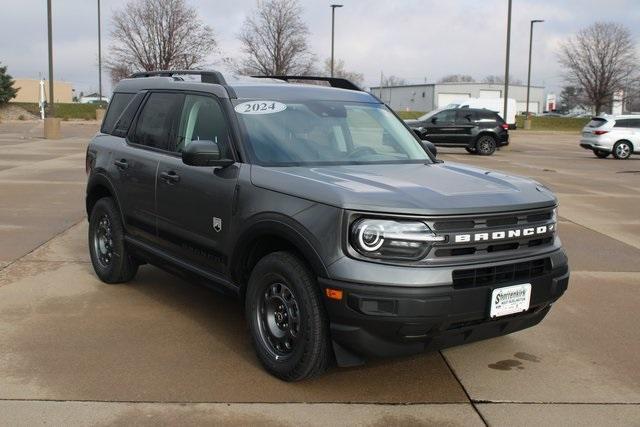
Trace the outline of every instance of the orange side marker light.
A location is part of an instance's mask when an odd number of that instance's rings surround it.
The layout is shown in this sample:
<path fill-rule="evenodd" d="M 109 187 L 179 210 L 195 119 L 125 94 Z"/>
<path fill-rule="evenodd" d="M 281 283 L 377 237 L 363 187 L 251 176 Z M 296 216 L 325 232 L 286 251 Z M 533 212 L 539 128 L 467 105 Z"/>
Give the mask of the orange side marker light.
<path fill-rule="evenodd" d="M 342 300 L 343 296 L 343 291 L 338 289 L 325 288 L 326 296 L 330 299 L 338 300 Z"/>

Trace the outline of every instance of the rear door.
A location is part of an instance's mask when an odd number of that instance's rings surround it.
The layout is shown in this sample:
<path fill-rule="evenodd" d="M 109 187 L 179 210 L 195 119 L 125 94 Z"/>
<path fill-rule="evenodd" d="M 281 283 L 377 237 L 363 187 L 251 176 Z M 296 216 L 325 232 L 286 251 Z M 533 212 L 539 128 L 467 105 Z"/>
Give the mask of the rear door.
<path fill-rule="evenodd" d="M 127 140 L 122 151 L 115 153 L 113 160 L 119 174 L 118 191 L 127 229 L 130 235 L 150 241 L 156 241 L 156 174 L 159 163 L 169 145 L 170 136 L 174 128 L 177 108 L 181 105 L 181 94 L 167 93 L 158 92 L 148 94 L 138 115 L 127 134 Z"/>
<path fill-rule="evenodd" d="M 467 109 L 458 109 L 456 112 L 456 133 L 452 136 L 452 140 L 457 144 L 463 145 L 467 145 L 472 142 L 474 129 L 476 126 L 476 116 L 473 110 Z"/>
<path fill-rule="evenodd" d="M 183 103 L 170 149 L 171 155 L 162 156 L 158 170 L 157 183 L 158 236 L 161 244 L 165 250 L 210 272 L 221 274 L 225 274 L 229 256 L 228 250 L 233 233 L 231 220 L 233 202 L 240 165 L 239 163 L 223 168 L 219 167 L 197 167 L 183 164 L 180 153 L 194 140 L 208 141 L 218 144 L 225 158 L 234 159 L 228 122 L 219 99 L 211 95 L 187 94 Z"/>

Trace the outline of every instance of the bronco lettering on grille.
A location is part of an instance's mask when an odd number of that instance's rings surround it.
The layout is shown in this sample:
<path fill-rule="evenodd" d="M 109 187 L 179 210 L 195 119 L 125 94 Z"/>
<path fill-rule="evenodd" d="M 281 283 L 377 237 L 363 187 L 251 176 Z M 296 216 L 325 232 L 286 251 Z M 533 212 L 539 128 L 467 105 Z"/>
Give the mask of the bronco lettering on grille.
<path fill-rule="evenodd" d="M 455 244 L 456 243 L 490 242 L 498 240 L 511 239 L 541 235 L 552 233 L 555 229 L 555 224 L 548 224 L 546 225 L 517 229 L 504 230 L 488 232 L 464 234 L 456 234 L 453 239 Z"/>

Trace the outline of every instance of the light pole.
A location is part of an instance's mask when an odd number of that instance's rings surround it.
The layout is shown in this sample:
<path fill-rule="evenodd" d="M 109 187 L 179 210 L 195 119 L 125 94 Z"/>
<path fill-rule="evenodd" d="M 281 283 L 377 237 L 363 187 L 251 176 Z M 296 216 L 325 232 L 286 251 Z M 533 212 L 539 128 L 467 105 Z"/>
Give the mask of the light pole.
<path fill-rule="evenodd" d="M 48 48 L 49 88 L 49 101 L 47 110 L 48 115 L 53 117 L 54 109 L 54 83 L 53 68 L 53 64 L 52 31 L 52 13 L 51 0 L 47 0 L 47 14 L 48 36 Z"/>
<path fill-rule="evenodd" d="M 100 0 L 97 0 L 97 7 L 98 29 L 98 60 L 99 94 L 99 105 L 102 105 L 102 72 L 101 49 L 101 13 Z"/>
<path fill-rule="evenodd" d="M 512 4 L 512 0 L 508 0 L 507 32 L 506 47 L 506 55 L 504 83 L 504 89 L 503 118 L 506 122 L 508 117 L 507 112 L 508 102 L 509 80 L 509 72 L 510 50 L 510 43 L 511 21 Z"/>
<path fill-rule="evenodd" d="M 344 6 L 340 4 L 331 4 L 330 6 L 332 9 L 332 17 L 331 40 L 331 53 L 330 74 L 332 78 L 334 75 L 334 40 L 335 18 L 335 8 L 339 8 Z"/>
<path fill-rule="evenodd" d="M 529 50 L 528 73 L 527 84 L 526 107 L 526 111 L 524 127 L 526 129 L 530 129 L 531 125 L 531 120 L 529 114 L 530 114 L 529 109 L 530 92 L 531 72 L 532 46 L 533 28 L 535 23 L 541 23 L 545 20 L 530 20 L 530 43 Z"/>

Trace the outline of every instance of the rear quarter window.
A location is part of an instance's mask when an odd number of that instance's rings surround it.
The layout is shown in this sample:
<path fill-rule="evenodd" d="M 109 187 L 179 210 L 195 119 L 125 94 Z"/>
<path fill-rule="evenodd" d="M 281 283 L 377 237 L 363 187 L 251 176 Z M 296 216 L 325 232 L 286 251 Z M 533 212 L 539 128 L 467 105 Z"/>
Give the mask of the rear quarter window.
<path fill-rule="evenodd" d="M 125 93 L 114 93 L 109 104 L 108 109 L 102 124 L 101 132 L 111 134 L 118 119 L 121 115 L 135 94 Z"/>
<path fill-rule="evenodd" d="M 637 124 L 635 119 L 620 119 L 615 121 L 614 127 L 619 128 L 630 128 L 637 127 Z"/>
<path fill-rule="evenodd" d="M 587 125 L 587 127 L 593 128 L 597 128 L 602 126 L 603 125 L 607 122 L 607 120 L 602 118 L 592 118 L 590 122 Z"/>

